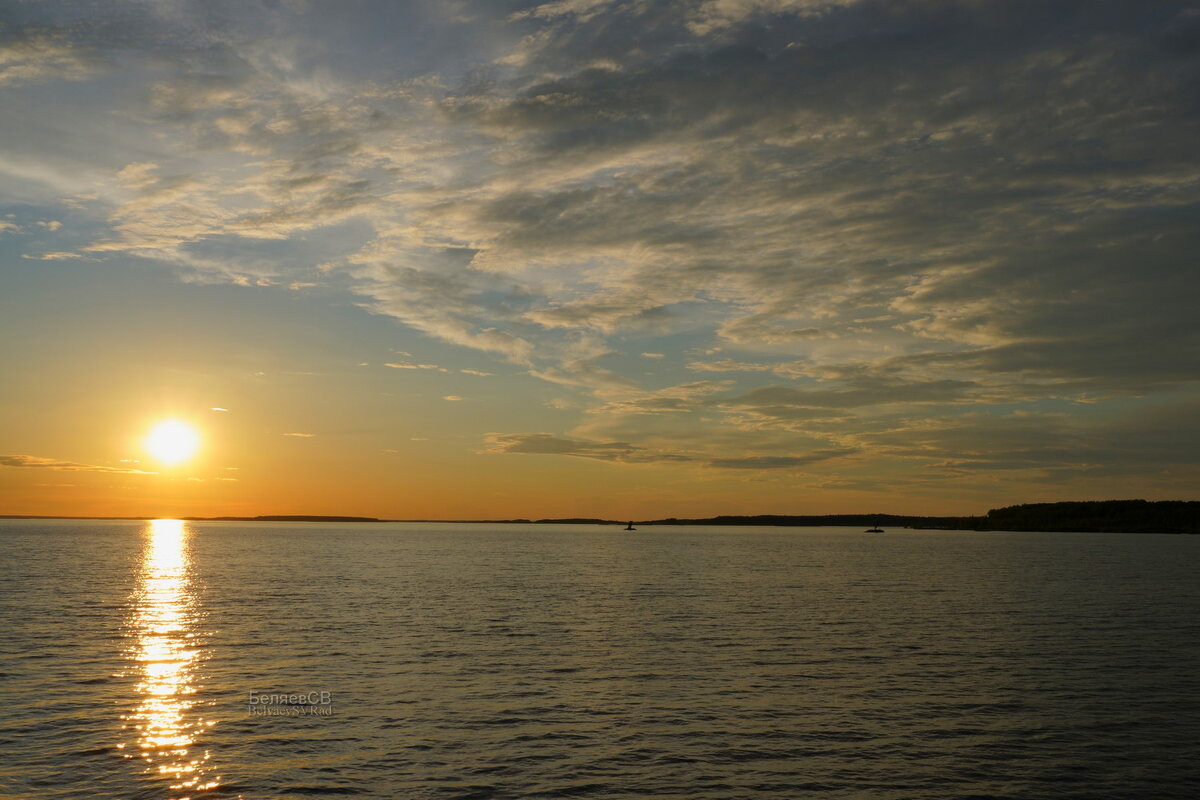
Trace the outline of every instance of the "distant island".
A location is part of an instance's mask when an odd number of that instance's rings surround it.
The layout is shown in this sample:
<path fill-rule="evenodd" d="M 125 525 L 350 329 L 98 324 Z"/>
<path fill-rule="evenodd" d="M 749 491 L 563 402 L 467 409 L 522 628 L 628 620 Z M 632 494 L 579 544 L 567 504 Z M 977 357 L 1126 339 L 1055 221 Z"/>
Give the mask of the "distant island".
<path fill-rule="evenodd" d="M 879 514 L 795 515 L 725 515 L 707 518 L 671 518 L 633 521 L 638 526 L 672 525 L 821 527 L 826 526 L 852 526 L 983 531 L 1074 532 L 1164 533 L 1200 533 L 1200 501 L 1150 501 L 1136 500 L 1081 501 L 1024 504 L 989 510 L 985 516 L 923 516 Z M 442 522 L 505 524 L 566 524 L 625 525 L 627 521 L 596 518 L 572 518 L 465 520 L 423 519 L 392 520 L 358 516 L 297 515 L 262 515 L 256 516 L 185 517 L 189 521 L 284 522 Z M 84 519 L 88 518 L 40 515 L 0 515 L 0 519 Z M 106 519 L 140 520 L 147 517 L 102 517 Z"/>
<path fill-rule="evenodd" d="M 721 516 L 704 519 L 674 519 L 639 521 L 637 525 L 679 524 L 685 525 L 867 526 L 984 531 L 1178 533 L 1200 533 L 1200 501 L 1109 500 L 1105 501 L 1073 501 L 1016 505 L 990 510 L 983 516 L 950 517 L 867 514 L 804 516 L 759 515 L 755 516 Z"/>
<path fill-rule="evenodd" d="M 957 517 L 878 514 L 804 515 L 725 515 L 700 519 L 672 518 L 634 521 L 635 525 L 789 526 L 800 527 L 835 526 L 865 526 L 984 531 L 1172 533 L 1200 533 L 1200 501 L 1111 500 L 1107 501 L 1073 501 L 1016 505 L 989 510 L 986 515 Z M 532 524 L 591 524 L 624 525 L 626 521 L 586 518 L 520 519 L 490 521 Z"/>
<path fill-rule="evenodd" d="M 250 517 L 227 516 L 209 517 L 182 517 L 189 521 L 259 521 L 282 522 L 381 522 L 386 520 L 372 517 L 352 516 L 302 515 L 261 515 Z"/>
<path fill-rule="evenodd" d="M 1010 506 L 991 510 L 982 518 L 952 519 L 953 527 L 974 530 L 1090 532 L 1171 533 L 1200 533 L 1200 501 L 1184 501 L 1108 500 L 1104 501 L 1040 503 Z"/>

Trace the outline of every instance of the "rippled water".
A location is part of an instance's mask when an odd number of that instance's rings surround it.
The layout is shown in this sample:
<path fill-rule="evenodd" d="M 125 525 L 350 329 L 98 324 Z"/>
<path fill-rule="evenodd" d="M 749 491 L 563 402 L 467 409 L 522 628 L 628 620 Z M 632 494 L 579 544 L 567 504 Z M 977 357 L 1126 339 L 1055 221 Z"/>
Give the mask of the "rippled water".
<path fill-rule="evenodd" d="M 1200 582 L 1196 578 L 1200 537 L 894 531 L 875 536 L 852 529 L 646 528 L 635 534 L 590 526 L 358 525 L 0 521 L 0 796 L 20 798 L 321 798 L 802 798 L 1195 798 L 1200 790 Z M 329 692 L 329 706 L 272 706 L 272 716 L 249 704 L 249 694 Z"/>

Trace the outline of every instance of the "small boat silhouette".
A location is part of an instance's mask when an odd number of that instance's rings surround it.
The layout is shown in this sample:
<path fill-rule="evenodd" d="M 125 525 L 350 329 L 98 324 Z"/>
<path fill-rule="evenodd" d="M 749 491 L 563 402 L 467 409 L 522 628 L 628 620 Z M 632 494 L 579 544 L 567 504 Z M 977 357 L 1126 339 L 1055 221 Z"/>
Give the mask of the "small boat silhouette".
<path fill-rule="evenodd" d="M 633 525 L 632 519 L 628 524 L 626 528 L 623 530 L 630 531 L 635 531 L 637 530 Z"/>
<path fill-rule="evenodd" d="M 882 533 L 885 531 L 878 527 L 872 527 L 863 532 L 878 533 Z"/>

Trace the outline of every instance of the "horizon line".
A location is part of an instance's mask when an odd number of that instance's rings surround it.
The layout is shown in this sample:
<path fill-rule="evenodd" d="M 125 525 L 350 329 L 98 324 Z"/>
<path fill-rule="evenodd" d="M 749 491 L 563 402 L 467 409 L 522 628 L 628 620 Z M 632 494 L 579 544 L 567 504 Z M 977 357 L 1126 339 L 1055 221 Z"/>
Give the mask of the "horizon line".
<path fill-rule="evenodd" d="M 624 524 L 628 522 L 647 524 L 674 521 L 690 522 L 720 519 L 789 518 L 825 519 L 842 517 L 941 520 L 976 518 L 985 518 L 994 508 L 978 514 L 901 514 L 882 512 L 846 512 L 815 514 L 777 513 L 739 514 L 718 514 L 701 517 L 675 517 L 606 519 L 595 517 L 571 516 L 567 517 L 453 518 L 383 518 L 357 515 L 335 514 L 277 514 L 204 516 L 188 515 L 135 515 L 0 514 L 0 519 L 128 520 L 141 521 L 160 519 L 176 519 L 184 521 L 230 521 L 341 522 L 454 523 L 501 523 Z M 1064 500 L 1014 504 L 996 508 L 1008 508 L 1031 505 L 1049 505 L 1065 503 L 1104 503 L 1108 502 L 1179 503 L 1200 502 L 1195 500 L 1147 500 L 1139 498 L 1099 500 Z"/>

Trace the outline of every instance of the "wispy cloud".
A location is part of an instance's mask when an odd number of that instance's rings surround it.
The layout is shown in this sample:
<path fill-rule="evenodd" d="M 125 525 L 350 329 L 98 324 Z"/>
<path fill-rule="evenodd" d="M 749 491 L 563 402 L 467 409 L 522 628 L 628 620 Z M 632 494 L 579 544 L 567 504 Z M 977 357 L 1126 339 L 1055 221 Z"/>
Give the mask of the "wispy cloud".
<path fill-rule="evenodd" d="M 6 41 L 0 40 L 0 86 L 23 84 L 52 79 L 81 80 L 95 72 L 85 55 L 87 51 L 73 46 L 62 37 L 57 38 L 46 34 L 36 34 L 28 39 L 17 38 Z"/>
<path fill-rule="evenodd" d="M 127 474 L 156 474 L 135 468 L 94 465 L 49 458 L 26 455 L 0 455 L 0 466 L 18 468 L 27 468 L 44 469 L 60 471 L 84 471 Z"/>
<path fill-rule="evenodd" d="M 711 466 L 726 469 L 770 470 L 802 467 L 855 453 L 854 449 L 831 449 L 816 452 L 801 456 L 755 456 L 739 458 L 725 458 L 713 459 L 708 462 Z"/>
<path fill-rule="evenodd" d="M 803 467 L 855 453 L 853 448 L 819 450 L 802 455 L 776 456 L 748 456 L 733 458 L 708 458 L 696 453 L 668 452 L 640 447 L 627 442 L 604 442 L 557 436 L 543 433 L 523 433 L 519 434 L 491 434 L 487 437 L 488 447 L 484 452 L 501 454 L 524 454 L 569 456 L 615 462 L 649 464 L 689 464 L 718 469 L 749 470 L 783 470 Z"/>
<path fill-rule="evenodd" d="M 693 460 L 685 455 L 653 452 L 626 442 L 600 442 L 564 437 L 543 433 L 520 433 L 516 434 L 490 434 L 487 438 L 488 448 L 483 452 L 494 453 L 552 455 L 560 455 L 609 461 L 636 463 L 684 462 Z"/>
<path fill-rule="evenodd" d="M 450 372 L 446 368 L 433 364 L 416 364 L 405 362 L 387 362 L 384 366 L 394 369 L 415 370 L 432 370 L 445 373 Z"/>
<path fill-rule="evenodd" d="M 22 259 L 48 261 L 61 261 L 82 258 L 81 254 L 69 251 L 48 251 L 36 255 L 30 254 L 21 254 Z"/>

